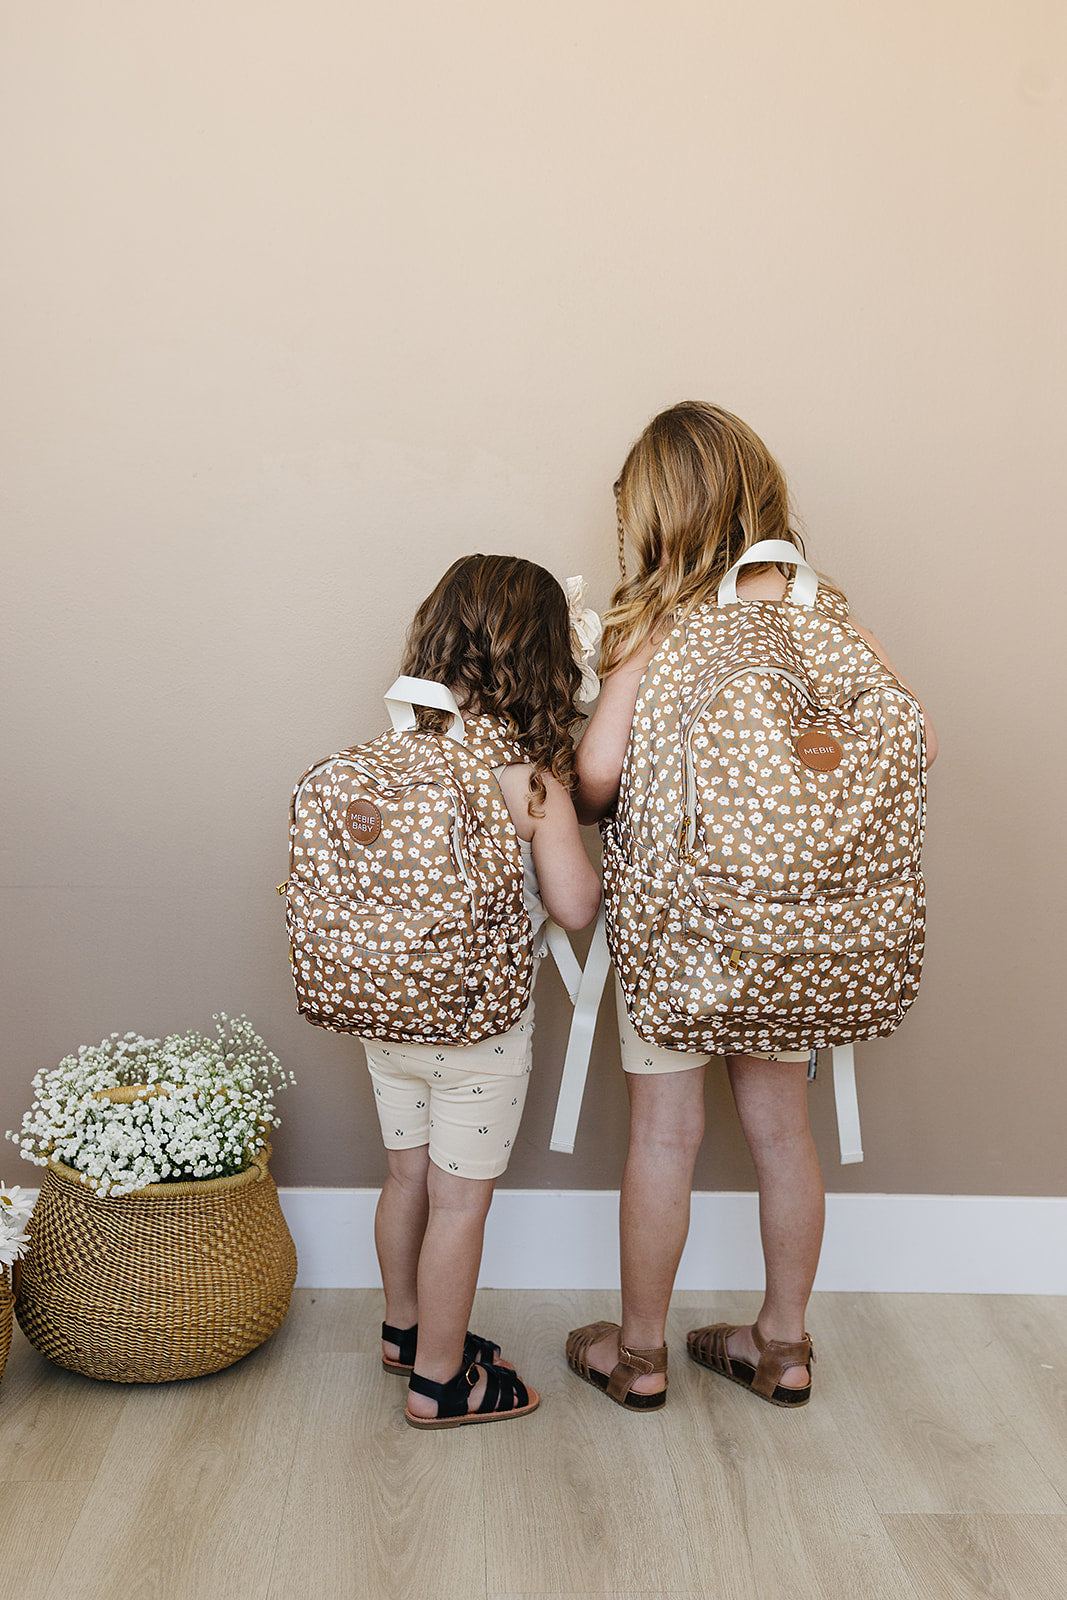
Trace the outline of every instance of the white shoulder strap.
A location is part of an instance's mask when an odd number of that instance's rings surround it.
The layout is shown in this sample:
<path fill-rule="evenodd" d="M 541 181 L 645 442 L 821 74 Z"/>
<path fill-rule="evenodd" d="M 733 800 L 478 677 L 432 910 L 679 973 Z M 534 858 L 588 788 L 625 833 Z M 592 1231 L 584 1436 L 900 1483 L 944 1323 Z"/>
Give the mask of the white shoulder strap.
<path fill-rule="evenodd" d="M 814 606 L 818 589 L 818 576 L 797 547 L 785 540 L 763 540 L 749 547 L 721 579 L 717 595 L 717 603 L 721 605 L 737 602 L 736 584 L 738 572 L 743 565 L 756 563 L 778 563 L 795 565 L 797 570 L 786 596 L 792 603 L 810 608 Z"/>
<path fill-rule="evenodd" d="M 574 1011 L 560 1085 L 554 1122 L 550 1139 L 550 1150 L 573 1154 L 575 1138 L 595 1029 L 604 987 L 610 968 L 610 956 L 607 943 L 605 906 L 602 902 L 584 967 L 574 997 Z"/>
<path fill-rule="evenodd" d="M 550 1139 L 550 1150 L 566 1153 L 573 1153 L 592 1044 L 604 986 L 611 967 L 606 934 L 605 908 L 602 903 L 583 970 L 579 965 L 564 930 L 550 921 L 547 927 L 547 941 L 574 1007 L 574 1011 L 557 1100 L 555 1118 Z M 832 1047 L 833 1078 L 841 1164 L 855 1164 L 863 1160 L 853 1046 L 849 1044 Z"/>
<path fill-rule="evenodd" d="M 421 678 L 402 676 L 396 679 L 384 697 L 394 731 L 406 731 L 416 728 L 415 706 L 423 706 L 451 713 L 453 719 L 446 731 L 449 737 L 462 744 L 465 740 L 465 730 L 462 716 L 451 690 L 445 685 Z"/>
<path fill-rule="evenodd" d="M 848 1164 L 862 1162 L 863 1158 L 854 1065 L 854 1053 L 852 1044 L 832 1047 L 834 1089 L 838 1126 L 841 1163 Z"/>
<path fill-rule="evenodd" d="M 575 955 L 566 931 L 557 923 L 549 919 L 545 926 L 546 943 L 549 951 L 554 960 L 573 1008 L 577 1002 L 582 976 L 582 968 Z"/>

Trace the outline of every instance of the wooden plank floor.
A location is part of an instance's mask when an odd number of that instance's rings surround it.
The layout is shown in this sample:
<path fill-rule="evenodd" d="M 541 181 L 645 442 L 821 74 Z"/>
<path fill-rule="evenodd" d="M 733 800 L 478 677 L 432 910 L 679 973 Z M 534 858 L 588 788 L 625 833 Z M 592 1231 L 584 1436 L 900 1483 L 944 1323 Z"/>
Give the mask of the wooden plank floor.
<path fill-rule="evenodd" d="M 51 1367 L 18 1334 L 0 1391 L 0 1600 L 436 1600 L 568 1600 L 592 1594 L 639 1600 L 1051 1600 L 1067 1595 L 1067 1298 L 817 1295 L 808 1319 L 819 1353 L 813 1404 L 794 1414 L 764 1405 L 684 1359 L 684 1330 L 707 1320 L 750 1320 L 758 1300 L 747 1294 L 679 1294 L 671 1313 L 671 1400 L 660 1414 L 629 1415 L 568 1374 L 559 1351 L 567 1328 L 617 1311 L 613 1295 L 495 1291 L 480 1294 L 474 1326 L 499 1338 L 544 1399 L 539 1413 L 521 1422 L 424 1435 L 402 1422 L 403 1382 L 380 1371 L 377 1338 L 381 1298 L 372 1291 L 300 1291 L 278 1336 L 239 1365 L 209 1379 L 154 1387 L 101 1384 Z"/>

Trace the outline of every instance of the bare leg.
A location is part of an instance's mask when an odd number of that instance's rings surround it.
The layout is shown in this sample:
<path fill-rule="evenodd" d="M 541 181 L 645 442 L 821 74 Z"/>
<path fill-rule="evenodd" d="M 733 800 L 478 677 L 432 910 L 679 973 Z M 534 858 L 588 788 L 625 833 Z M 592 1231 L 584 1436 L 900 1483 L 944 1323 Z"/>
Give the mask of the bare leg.
<path fill-rule="evenodd" d="M 824 1221 L 824 1190 L 820 1166 L 809 1128 L 806 1067 L 797 1063 L 771 1063 L 747 1055 L 731 1055 L 726 1062 L 741 1125 L 755 1165 L 759 1190 L 760 1224 L 766 1276 L 765 1297 L 756 1321 L 764 1338 L 793 1342 L 803 1339 L 805 1314 L 819 1259 Z M 730 1353 L 755 1365 L 757 1355 L 750 1328 L 743 1328 L 727 1342 Z M 780 1380 L 786 1387 L 805 1387 L 810 1377 L 803 1367 L 788 1368 Z"/>
<path fill-rule="evenodd" d="M 704 1065 L 670 1074 L 626 1074 L 631 1114 L 629 1147 L 620 1196 L 620 1248 L 622 1295 L 622 1343 L 635 1349 L 658 1348 L 665 1344 L 666 1319 L 676 1273 L 688 1232 L 692 1175 L 704 1130 Z M 609 1373 L 618 1360 L 617 1341 L 608 1338 L 590 1348 L 591 1365 Z M 667 1381 L 662 1373 L 639 1377 L 632 1387 L 638 1393 L 662 1391 Z"/>
<path fill-rule="evenodd" d="M 481 1259 L 485 1221 L 494 1190 L 494 1179 L 469 1179 L 445 1172 L 430 1162 L 427 1180 L 429 1214 L 418 1264 L 418 1345 L 414 1367 L 422 1377 L 439 1382 L 453 1378 L 462 1364 L 464 1341 L 470 1318 Z M 414 1415 L 431 1418 L 437 1414 L 437 1402 L 409 1391 L 407 1405 Z M 485 1390 L 484 1374 L 471 1392 L 469 1408 L 475 1410 Z"/>
<path fill-rule="evenodd" d="M 418 1264 L 429 1212 L 427 1181 L 429 1164 L 428 1145 L 414 1148 L 387 1151 L 389 1174 L 382 1189 L 375 1215 L 375 1243 L 385 1294 L 385 1322 L 404 1330 L 419 1321 L 417 1282 Z M 398 1354 L 397 1345 L 383 1341 L 383 1355 L 395 1361 Z"/>

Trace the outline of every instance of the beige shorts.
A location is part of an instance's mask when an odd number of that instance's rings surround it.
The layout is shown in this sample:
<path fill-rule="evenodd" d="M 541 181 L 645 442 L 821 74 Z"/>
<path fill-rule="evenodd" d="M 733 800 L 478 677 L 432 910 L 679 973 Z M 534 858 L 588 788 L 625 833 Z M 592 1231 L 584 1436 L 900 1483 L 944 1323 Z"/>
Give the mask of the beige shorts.
<path fill-rule="evenodd" d="M 522 1117 L 532 1059 L 533 1003 L 508 1033 L 467 1046 L 435 1046 L 362 1039 L 374 1090 L 383 1141 L 388 1150 L 429 1146 L 430 1159 L 442 1170 L 473 1179 L 495 1178 L 506 1170 Z"/>
<path fill-rule="evenodd" d="M 630 1020 L 621 986 L 615 977 L 616 1004 L 623 1071 L 635 1074 L 658 1074 L 679 1072 L 706 1065 L 717 1058 L 714 1054 L 682 1052 L 655 1045 L 641 1038 Z M 783 1050 L 774 1052 L 746 1050 L 745 1054 L 771 1062 L 809 1062 L 810 1051 Z"/>

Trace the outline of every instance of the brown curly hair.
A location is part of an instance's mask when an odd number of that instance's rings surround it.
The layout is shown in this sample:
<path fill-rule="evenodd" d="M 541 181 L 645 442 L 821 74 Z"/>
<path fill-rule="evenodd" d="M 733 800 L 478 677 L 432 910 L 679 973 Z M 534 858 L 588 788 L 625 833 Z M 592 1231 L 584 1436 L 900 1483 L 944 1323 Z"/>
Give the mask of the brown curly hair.
<path fill-rule="evenodd" d="M 572 729 L 582 718 L 574 703 L 582 678 L 575 659 L 566 593 L 556 579 L 542 567 L 518 557 L 476 554 L 457 559 L 418 609 L 408 635 L 402 673 L 446 684 L 467 711 L 502 719 L 532 765 L 531 792 L 538 806 L 547 796 L 542 774 L 550 772 L 567 791 L 575 787 Z M 443 732 L 448 719 L 444 712 L 419 711 L 419 725 L 428 731 Z"/>

